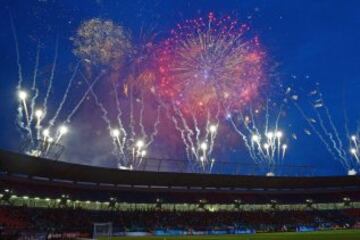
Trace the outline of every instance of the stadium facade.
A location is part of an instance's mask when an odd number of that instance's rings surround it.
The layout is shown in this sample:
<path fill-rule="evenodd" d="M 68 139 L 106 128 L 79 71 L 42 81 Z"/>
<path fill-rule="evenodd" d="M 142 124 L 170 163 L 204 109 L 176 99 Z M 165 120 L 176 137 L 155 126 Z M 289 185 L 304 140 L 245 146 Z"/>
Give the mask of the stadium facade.
<path fill-rule="evenodd" d="M 142 230 L 132 228 L 126 223 L 117 222 L 111 227 L 124 234 L 139 232 L 151 234 L 189 234 L 189 227 L 177 223 L 184 217 L 196 214 L 210 218 L 225 215 L 223 227 L 211 222 L 206 226 L 193 227 L 190 233 L 216 231 L 223 233 L 247 233 L 255 231 L 274 231 L 283 230 L 315 229 L 320 226 L 325 227 L 359 227 L 360 191 L 360 176 L 298 177 L 284 177 L 244 176 L 211 174 L 130 171 L 75 164 L 28 156 L 6 151 L 0 151 L 0 200 L 3 216 L 12 211 L 19 211 L 21 216 L 24 207 L 29 211 L 44 212 L 44 216 L 66 213 L 70 211 L 81 211 L 81 215 L 97 212 L 91 221 L 96 222 L 104 222 L 120 218 L 117 214 L 128 219 L 136 217 L 141 220 L 139 214 L 163 219 L 180 218 L 164 226 L 160 219 L 158 225 L 142 223 L 134 224 L 140 226 Z M 4 216 L 2 224 L 3 234 L 46 232 L 47 236 L 54 238 L 77 232 L 87 236 L 92 234 L 93 229 L 89 227 L 89 223 L 81 229 L 59 228 L 55 226 L 52 230 L 35 228 L 34 224 L 26 225 L 26 231 L 17 225 L 9 226 Z M 270 221 L 253 220 L 256 215 L 265 215 L 269 218 L 287 218 L 287 213 L 302 221 L 288 220 L 292 227 L 280 222 L 273 226 Z M 312 215 L 311 224 L 305 221 L 302 215 L 305 212 Z M 346 215 L 342 212 L 352 211 L 358 213 L 353 216 Z M 323 220 L 314 223 L 318 217 Z M 240 215 L 242 220 L 237 220 Z"/>

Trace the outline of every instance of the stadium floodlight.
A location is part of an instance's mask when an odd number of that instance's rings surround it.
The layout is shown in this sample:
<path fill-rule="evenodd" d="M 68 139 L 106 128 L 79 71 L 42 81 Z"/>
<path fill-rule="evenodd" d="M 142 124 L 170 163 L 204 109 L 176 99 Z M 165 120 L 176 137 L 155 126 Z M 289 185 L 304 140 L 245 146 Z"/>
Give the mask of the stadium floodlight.
<path fill-rule="evenodd" d="M 64 125 L 62 125 L 59 127 L 59 131 L 60 135 L 63 135 L 67 133 L 68 132 L 68 128 Z"/>
<path fill-rule="evenodd" d="M 344 201 L 350 201 L 352 200 L 348 197 L 344 197 L 343 200 Z"/>
<path fill-rule="evenodd" d="M 343 198 L 344 206 L 348 207 L 349 205 L 350 207 L 351 201 L 351 199 L 349 197 L 345 197 Z"/>
<path fill-rule="evenodd" d="M 35 116 L 39 119 L 41 119 L 43 117 L 44 113 L 41 109 L 37 109 L 35 112 Z"/>
<path fill-rule="evenodd" d="M 210 125 L 209 130 L 211 133 L 215 133 L 217 130 L 217 126 L 215 125 Z"/>
<path fill-rule="evenodd" d="M 156 209 L 161 209 L 162 207 L 162 201 L 163 203 L 162 199 L 158 198 L 156 200 Z"/>
<path fill-rule="evenodd" d="M 283 150 L 286 150 L 288 146 L 285 144 L 283 144 L 282 147 Z"/>
<path fill-rule="evenodd" d="M 114 129 L 111 131 L 111 135 L 115 138 L 118 138 L 120 134 L 120 131 L 118 129 Z"/>
<path fill-rule="evenodd" d="M 136 147 L 140 149 L 145 145 L 143 140 L 138 140 L 136 143 Z"/>
<path fill-rule="evenodd" d="M 207 200 L 205 199 L 201 199 L 200 198 L 198 207 L 201 209 L 205 209 L 205 204 L 206 206 Z"/>
<path fill-rule="evenodd" d="M 18 92 L 18 96 L 21 101 L 25 101 L 27 97 L 28 96 L 26 92 L 22 90 L 21 90 L 19 91 Z"/>
<path fill-rule="evenodd" d="M 305 202 L 306 202 L 306 206 L 310 208 L 312 206 L 313 202 L 313 200 L 311 199 L 306 199 Z"/>
<path fill-rule="evenodd" d="M 243 201 L 239 199 L 235 199 L 234 202 L 234 207 L 237 209 L 239 209 L 242 202 Z"/>
<path fill-rule="evenodd" d="M 272 208 L 276 208 L 278 202 L 276 202 L 278 201 L 273 199 L 269 201 L 271 202 L 270 203 Z"/>
<path fill-rule="evenodd" d="M 235 199 L 234 202 L 238 203 L 242 203 L 242 200 L 240 199 Z"/>
<path fill-rule="evenodd" d="M 280 139 L 283 135 L 284 134 L 280 131 L 277 131 L 276 133 L 276 137 Z"/>
<path fill-rule="evenodd" d="M 204 142 L 200 144 L 200 148 L 204 151 L 206 151 L 208 147 L 207 143 L 205 142 Z"/>
<path fill-rule="evenodd" d="M 115 208 L 117 200 L 118 199 L 114 197 L 110 197 L 109 202 L 108 208 Z"/>

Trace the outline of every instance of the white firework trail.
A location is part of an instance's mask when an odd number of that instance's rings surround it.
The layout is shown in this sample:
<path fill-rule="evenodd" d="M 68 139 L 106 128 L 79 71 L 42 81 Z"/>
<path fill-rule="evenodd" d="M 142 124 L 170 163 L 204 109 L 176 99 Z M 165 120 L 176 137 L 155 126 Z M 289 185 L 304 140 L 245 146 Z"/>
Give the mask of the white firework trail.
<path fill-rule="evenodd" d="M 17 117 L 17 123 L 22 133 L 23 147 L 23 151 L 27 154 L 40 157 L 53 157 L 57 158 L 57 155 L 55 156 L 54 148 L 59 148 L 62 138 L 68 131 L 68 127 L 64 124 L 59 126 L 56 131 L 52 131 L 51 127 L 54 125 L 64 105 L 72 86 L 78 66 L 76 67 L 75 71 L 71 77 L 69 83 L 56 112 L 54 117 L 46 123 L 48 127 L 44 129 L 43 127 L 43 123 L 46 119 L 46 115 L 48 102 L 53 86 L 58 56 L 58 46 L 59 38 L 56 39 L 55 53 L 48 85 L 44 99 L 41 103 L 38 103 L 38 98 L 40 94 L 39 89 L 37 85 L 41 46 L 40 41 L 37 45 L 35 60 L 35 64 L 33 72 L 31 88 L 27 92 L 23 85 L 24 81 L 23 77 L 18 40 L 15 27 L 12 16 L 10 15 L 12 29 L 15 42 L 16 57 L 17 61 L 18 81 L 16 89 L 19 101 Z M 83 97 L 70 114 L 65 122 L 69 122 L 85 98 Z M 42 108 L 34 108 L 38 104 L 42 105 Z M 34 138 L 33 132 L 37 132 Z"/>
<path fill-rule="evenodd" d="M 360 164 L 360 160 L 359 153 L 360 155 L 359 140 L 359 133 L 350 136 L 350 152 L 357 162 L 359 164 Z"/>
<path fill-rule="evenodd" d="M 219 121 L 219 108 L 215 116 L 211 116 L 210 112 L 208 112 L 204 120 L 202 119 L 200 124 L 198 118 L 192 113 L 188 120 L 179 108 L 173 103 L 171 111 L 173 112 L 172 116 L 169 112 L 167 116 L 170 116 L 175 126 L 175 128 L 179 133 L 185 147 L 185 151 L 188 160 L 191 166 L 193 171 L 199 171 L 205 173 L 211 173 L 213 169 L 215 163 L 215 159 L 213 155 L 215 141 L 218 133 Z"/>
<path fill-rule="evenodd" d="M 310 117 L 306 115 L 306 114 L 303 109 L 302 109 L 298 103 L 294 102 L 294 104 L 297 109 L 300 113 L 302 117 L 303 117 L 310 127 L 316 134 L 324 145 L 328 151 L 332 156 L 335 159 L 337 159 L 337 157 L 333 151 L 333 150 L 330 145 L 327 141 L 326 139 L 317 128 L 314 124 Z"/>
<path fill-rule="evenodd" d="M 130 100 L 129 98 L 130 104 L 130 122 L 129 126 L 130 130 L 130 134 L 131 136 L 135 136 L 135 128 L 134 117 L 134 113 L 133 96 L 133 86 L 131 83 L 130 88 Z M 134 140 L 133 138 L 132 140 Z"/>
<path fill-rule="evenodd" d="M 337 154 L 337 155 L 341 160 L 342 161 L 346 162 L 346 154 L 343 148 L 343 145 L 341 139 L 340 139 L 338 131 L 332 118 L 329 110 L 325 104 L 325 102 L 319 90 L 318 89 L 311 92 L 309 96 L 315 97 L 315 99 L 312 103 L 312 107 L 315 113 L 321 128 L 324 134 L 326 135 L 332 146 L 332 148 Z M 325 126 L 328 125 L 329 127 Z M 323 110 L 322 112 L 320 111 Z M 326 125 L 325 123 L 326 120 Z"/>
<path fill-rule="evenodd" d="M 23 78 L 22 67 L 21 63 L 21 59 L 19 47 L 18 38 L 16 29 L 13 17 L 10 11 L 9 15 L 10 17 L 10 21 L 13 37 L 14 37 L 16 56 L 16 61 L 18 73 L 18 79 L 17 90 L 20 90 L 22 86 Z"/>
<path fill-rule="evenodd" d="M 140 104 L 140 108 L 137 114 L 136 108 L 134 104 L 131 112 L 130 110 L 129 121 L 129 130 L 128 132 L 119 118 L 119 128 L 115 129 L 117 131 L 113 135 L 114 139 L 117 144 L 118 152 L 117 152 L 119 164 L 120 168 L 134 169 L 138 169 L 141 167 L 144 160 L 147 154 L 147 150 L 153 142 L 155 137 L 158 132 L 158 126 L 160 123 L 160 108 L 158 108 L 156 118 L 153 124 L 153 130 L 146 129 L 144 125 L 142 116 L 144 107 L 144 102 L 139 100 L 138 104 Z M 130 100 L 130 105 L 133 104 Z M 130 91 L 131 96 L 132 95 L 132 91 Z"/>
<path fill-rule="evenodd" d="M 93 88 L 91 87 L 90 90 L 90 92 L 93 97 L 95 101 L 95 103 L 100 109 L 102 113 L 102 118 L 106 124 L 109 131 L 111 131 L 111 122 L 108 116 L 108 112 L 104 106 L 100 101 Z M 80 70 L 80 74 L 81 76 L 87 84 L 89 88 L 91 85 L 90 82 Z"/>
<path fill-rule="evenodd" d="M 101 78 L 105 73 L 106 72 L 103 72 L 97 76 L 90 84 L 87 89 L 84 93 L 81 98 L 78 102 L 77 104 L 70 113 L 67 117 L 64 123 L 70 123 L 72 118 L 77 112 L 80 107 L 86 99 L 88 96 L 91 90 L 94 86 Z"/>
<path fill-rule="evenodd" d="M 125 169 L 132 170 L 141 168 L 144 161 L 147 155 L 147 151 L 158 133 L 158 127 L 160 123 L 160 111 L 161 107 L 159 106 L 157 110 L 156 118 L 154 122 L 152 130 L 146 129 L 143 123 L 143 119 L 142 115 L 144 110 L 144 100 L 138 101 L 140 108 L 139 112 L 135 111 L 138 107 L 134 106 L 133 89 L 131 85 L 130 90 L 129 102 L 131 110 L 128 116 L 129 118 L 128 127 L 126 127 L 125 121 L 126 115 L 122 115 L 122 107 L 120 101 L 118 87 L 113 81 L 112 85 L 114 93 L 114 99 L 116 107 L 116 124 L 112 124 L 112 122 L 108 116 L 109 112 L 99 98 L 94 90 L 94 86 L 90 84 L 88 79 L 81 72 L 80 74 L 88 84 L 90 92 L 94 98 L 96 104 L 100 109 L 102 113 L 102 118 L 106 124 L 114 145 L 113 153 L 117 159 L 119 169 Z M 139 133 L 136 129 L 140 129 Z"/>
<path fill-rule="evenodd" d="M 346 122 L 344 127 L 349 144 L 349 149 L 350 150 L 346 151 L 345 146 L 342 139 L 337 126 L 334 121 L 329 109 L 326 104 L 322 94 L 319 89 L 313 90 L 315 91 L 310 92 L 310 96 L 315 99 L 309 102 L 310 108 L 316 119 L 309 117 L 310 114 L 307 114 L 297 101 L 299 98 L 293 99 L 294 104 L 301 115 L 306 121 L 310 127 L 316 134 L 320 140 L 324 145 L 333 158 L 339 162 L 347 171 L 348 175 L 353 175 L 357 174 L 356 168 L 358 168 L 360 163 L 359 158 L 358 134 L 356 134 L 349 136 L 349 130 Z"/>
<path fill-rule="evenodd" d="M 249 116 L 244 116 L 243 112 L 238 113 L 239 117 L 237 122 L 232 116 L 229 118 L 230 122 L 235 130 L 235 132 L 239 134 L 243 140 L 251 158 L 257 164 L 265 164 L 268 169 L 267 176 L 274 176 L 274 171 L 277 165 L 279 165 L 285 159 L 288 146 L 286 141 L 284 132 L 280 130 L 279 125 L 280 118 L 282 111 L 282 104 L 276 115 L 275 114 L 273 125 L 270 116 L 269 107 L 267 102 L 265 114 L 264 125 L 259 124 L 251 107 L 249 110 Z"/>
<path fill-rule="evenodd" d="M 345 160 L 344 164 L 346 165 L 346 161 L 344 157 L 343 156 L 342 151 L 338 146 L 338 142 L 340 141 L 341 143 L 341 140 L 337 138 L 334 138 L 332 131 L 334 129 L 333 127 L 329 128 L 327 128 L 324 122 L 323 116 L 321 114 L 318 109 L 320 107 L 314 107 L 314 111 L 318 120 L 320 127 L 323 133 L 326 136 L 325 139 L 328 139 L 331 144 L 330 148 L 337 153 L 336 154 L 335 156 L 343 161 Z M 329 112 L 327 110 L 325 116 L 327 117 L 329 125 L 333 125 L 329 122 L 332 122 L 332 120 L 329 116 Z M 337 132 L 336 128 L 334 132 Z"/>
<path fill-rule="evenodd" d="M 37 99 L 39 95 L 39 90 L 36 86 L 38 72 L 40 56 L 40 42 L 38 42 L 35 60 L 35 63 L 33 77 L 33 81 L 31 89 L 33 93 L 34 93 L 32 98 L 31 99 L 31 106 L 30 123 L 28 124 L 32 124 L 33 119 L 35 112 L 35 104 Z M 39 138 L 39 132 L 37 129 L 37 132 L 36 137 Z M 37 122 L 37 126 L 40 126 L 40 124 L 38 120 Z"/>
<path fill-rule="evenodd" d="M 256 162 L 254 163 L 258 163 L 257 158 L 254 153 L 253 150 L 254 149 L 253 142 L 251 142 L 252 146 L 249 143 L 247 135 L 241 131 L 240 130 L 236 125 L 234 121 L 231 116 L 231 118 L 229 118 L 230 122 L 232 126 L 236 132 L 238 134 L 239 134 L 244 142 L 245 146 L 247 149 L 249 153 L 251 158 Z"/>
<path fill-rule="evenodd" d="M 16 89 L 18 92 L 21 91 L 23 80 L 23 73 L 22 69 L 21 58 L 17 33 L 13 17 L 11 13 L 9 11 L 10 23 L 14 40 L 15 49 L 16 57 L 17 72 L 18 78 Z M 16 124 L 19 128 L 20 132 L 26 132 L 27 135 L 30 135 L 29 130 L 28 132 L 27 124 L 22 121 L 24 116 L 24 109 L 23 102 L 21 99 L 17 108 L 17 113 Z"/>
<path fill-rule="evenodd" d="M 143 123 L 144 109 L 145 111 L 144 104 L 144 95 L 142 91 L 140 99 L 140 105 L 139 118 L 140 127 L 142 135 L 145 135 L 145 128 Z"/>
<path fill-rule="evenodd" d="M 124 134 L 126 134 L 126 131 L 122 129 L 124 129 L 121 117 L 122 117 L 122 112 L 120 104 L 119 96 L 118 87 L 115 83 L 116 82 L 112 82 L 114 92 L 114 96 L 116 105 L 117 113 L 116 119 L 120 129 L 121 129 Z M 126 139 L 127 136 L 126 135 L 122 137 Z M 132 116 L 132 112 L 130 115 Z"/>
<path fill-rule="evenodd" d="M 51 128 L 54 125 L 60 113 L 63 108 L 63 106 L 65 103 L 67 99 L 71 88 L 74 80 L 77 74 L 80 63 L 79 61 L 76 65 L 72 75 L 69 80 L 67 87 L 60 103 L 54 115 L 49 122 Z"/>
<path fill-rule="evenodd" d="M 52 65 L 51 73 L 49 79 L 48 85 L 45 97 L 43 103 L 44 114 L 46 115 L 47 113 L 47 107 L 48 99 L 49 99 L 52 88 L 54 76 L 55 76 L 55 72 L 57 64 L 58 54 L 59 41 L 59 37 L 56 38 L 55 46 L 55 50 L 54 57 Z"/>
<path fill-rule="evenodd" d="M 154 124 L 153 130 L 150 135 L 149 140 L 147 143 L 147 147 L 149 147 L 153 142 L 155 138 L 158 133 L 158 127 L 160 124 L 161 107 L 160 104 L 157 109 L 157 115 L 156 120 Z"/>

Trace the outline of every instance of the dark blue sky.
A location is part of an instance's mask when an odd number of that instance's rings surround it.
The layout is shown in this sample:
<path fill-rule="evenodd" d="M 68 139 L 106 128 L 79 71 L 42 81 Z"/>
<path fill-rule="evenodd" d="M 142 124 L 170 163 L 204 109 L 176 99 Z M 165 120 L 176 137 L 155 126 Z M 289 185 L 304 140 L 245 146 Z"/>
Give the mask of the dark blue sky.
<path fill-rule="evenodd" d="M 360 1 L 323 1 L 303 0 L 285 1 L 281 0 L 265 1 L 232 1 L 174 1 L 141 1 L 81 0 L 77 1 L 69 0 L 6 1 L 2 0 L 0 4 L 0 13 L 2 17 L 0 24 L 0 148 L 18 151 L 20 139 L 15 123 L 17 101 L 15 93 L 17 78 L 15 47 L 10 24 L 10 13 L 12 14 L 18 35 L 24 76 L 26 80 L 31 80 L 37 41 L 42 41 L 41 71 L 46 74 L 50 71 L 55 39 L 59 35 L 59 62 L 55 84 L 55 103 L 67 85 L 60 80 L 65 78 L 69 68 L 77 62 L 71 51 L 73 45 L 69 39 L 73 35 L 81 22 L 94 17 L 110 19 L 129 28 L 134 33 L 138 32 L 141 25 L 145 23 L 155 27 L 160 39 L 167 36 L 167 32 L 176 24 L 183 20 L 205 16 L 210 12 L 220 15 L 237 15 L 241 21 L 251 24 L 252 29 L 260 38 L 274 67 L 272 77 L 305 93 L 311 91 L 318 81 L 324 97 L 342 136 L 346 151 L 348 144 L 345 134 L 344 112 L 347 113 L 350 132 L 355 132 L 359 117 L 360 63 Z M 332 158 L 314 134 L 310 135 L 304 134 L 304 129 L 310 129 L 293 106 L 289 106 L 288 115 L 284 122 L 289 128 L 289 134 L 294 133 L 298 136 L 297 140 L 291 139 L 289 143 L 289 152 L 285 164 L 294 165 L 312 165 L 318 174 L 342 174 L 346 172 L 337 161 Z M 92 164 L 109 165 L 106 160 L 106 154 L 79 148 L 79 143 L 84 141 L 79 130 L 67 148 L 65 156 L 67 160 Z M 223 158 L 230 158 L 234 161 L 246 161 L 251 162 L 245 152 L 233 153 L 231 149 L 222 151 Z M 82 128 L 89 130 L 93 129 L 90 123 Z M 89 116 L 79 116 L 79 123 Z"/>

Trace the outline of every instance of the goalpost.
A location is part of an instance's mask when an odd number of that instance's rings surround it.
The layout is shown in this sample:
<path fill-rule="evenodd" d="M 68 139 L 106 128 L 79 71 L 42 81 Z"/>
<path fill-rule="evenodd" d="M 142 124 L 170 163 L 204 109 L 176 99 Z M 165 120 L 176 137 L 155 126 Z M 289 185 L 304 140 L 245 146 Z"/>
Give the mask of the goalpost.
<path fill-rule="evenodd" d="M 94 223 L 93 226 L 93 239 L 97 239 L 99 237 L 108 237 L 110 239 L 112 236 L 112 224 L 111 222 L 107 222 L 105 223 Z"/>

